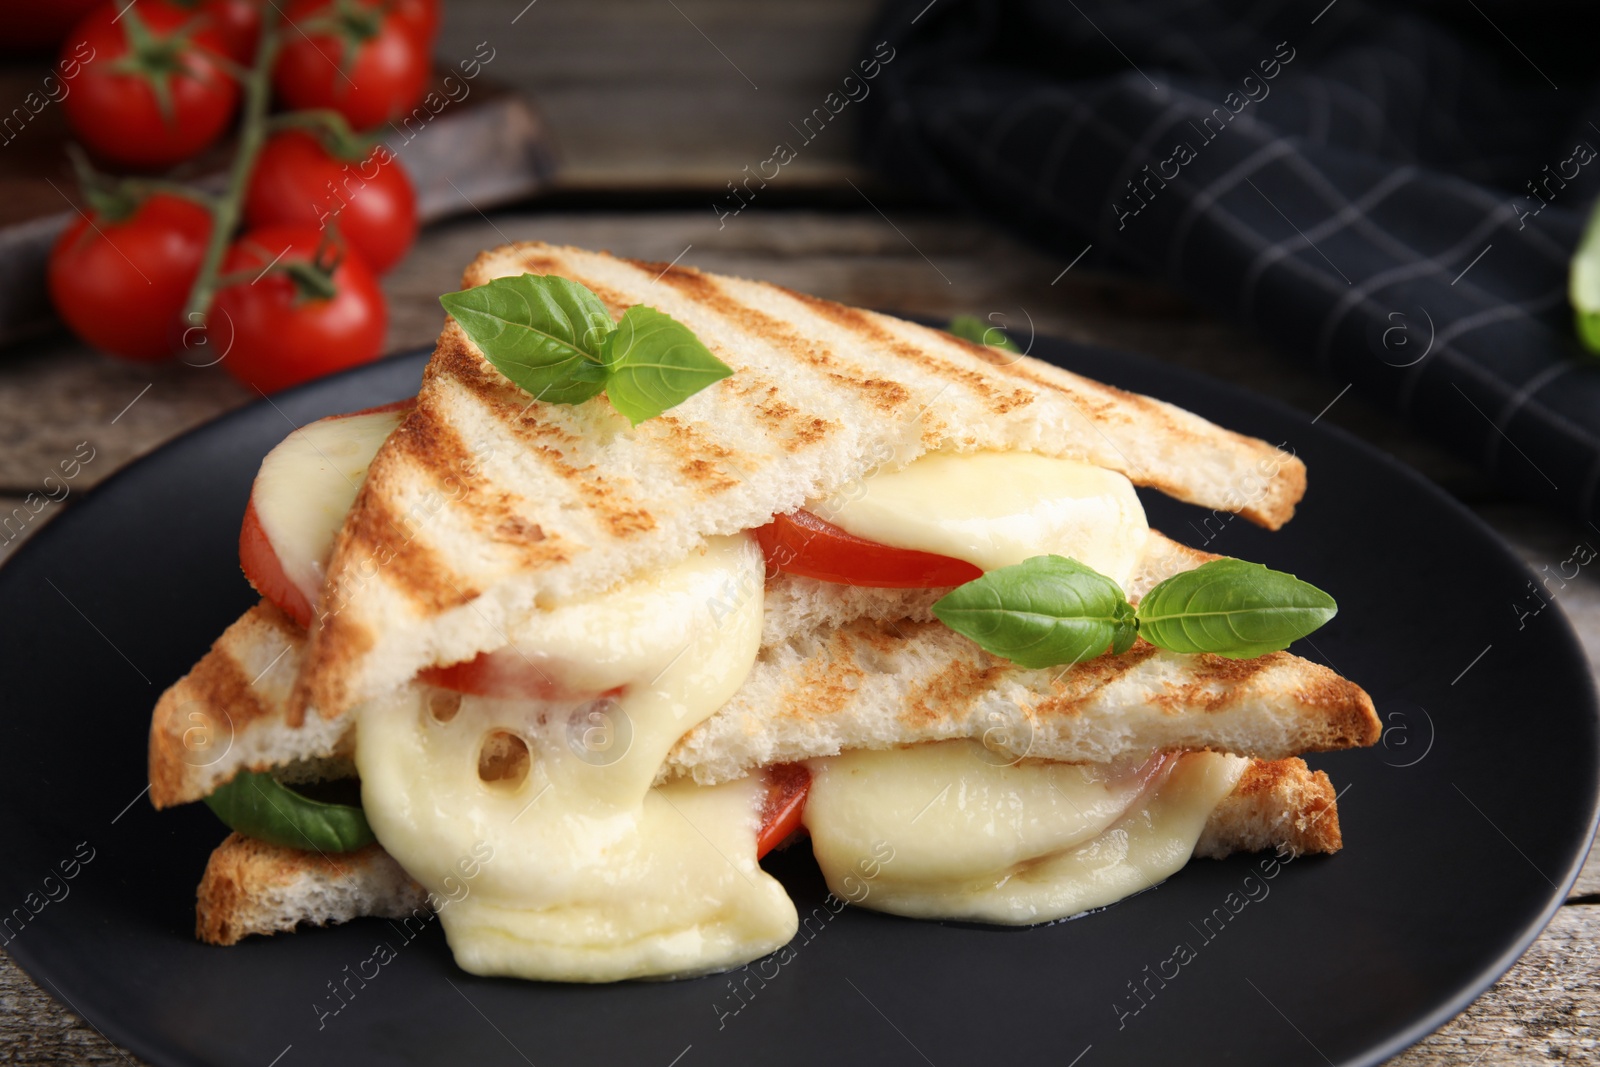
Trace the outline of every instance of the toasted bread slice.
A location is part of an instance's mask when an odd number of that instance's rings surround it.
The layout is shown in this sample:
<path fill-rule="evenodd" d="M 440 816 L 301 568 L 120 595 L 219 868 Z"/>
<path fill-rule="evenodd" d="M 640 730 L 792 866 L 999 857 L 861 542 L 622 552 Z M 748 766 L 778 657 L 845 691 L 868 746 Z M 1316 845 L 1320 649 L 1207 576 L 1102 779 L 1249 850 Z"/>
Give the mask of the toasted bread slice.
<path fill-rule="evenodd" d="M 320 925 L 369 916 L 406 920 L 407 931 L 429 919 L 426 894 L 378 845 L 335 856 L 265 844 L 233 833 L 214 850 L 197 892 L 197 937 L 211 944 L 230 945 L 251 934 L 269 934 L 290 930 L 303 923 Z M 1208 820 L 1194 856 L 1208 858 L 1272 849 L 1283 855 L 1337 852 L 1342 845 L 1334 790 L 1325 772 L 1311 772 L 1301 759 L 1253 763 Z"/>
<path fill-rule="evenodd" d="M 860 620 L 842 627 L 797 637 L 779 647 L 764 650 L 746 683 L 721 710 L 680 739 L 667 758 L 667 774 L 687 774 L 705 785 L 740 777 L 755 767 L 832 755 L 848 749 L 881 749 L 954 738 L 974 738 L 1010 756 L 1077 763 L 1107 763 L 1151 752 L 1207 750 L 1264 759 L 1371 745 L 1382 731 L 1370 698 L 1361 688 L 1323 667 L 1281 651 L 1250 660 L 1169 653 L 1140 640 L 1123 656 L 1106 655 L 1068 669 L 1026 670 L 985 651 L 937 622 Z"/>
<path fill-rule="evenodd" d="M 1208 820 L 1194 851 L 1195 857 L 1219 859 L 1238 852 L 1248 853 L 1274 849 L 1289 856 L 1338 852 L 1342 847 L 1342 835 L 1337 808 L 1338 795 L 1325 771 L 1312 772 L 1300 758 L 1271 761 L 1254 760 Z"/>
<path fill-rule="evenodd" d="M 348 717 L 329 720 L 314 718 L 290 729 L 286 714 L 293 682 L 305 645 L 304 630 L 270 602 L 262 601 L 229 626 L 191 671 L 168 688 L 159 699 L 152 718 L 148 754 L 151 800 L 157 808 L 200 799 L 234 777 L 241 769 L 262 770 L 318 760 L 350 761 L 354 746 Z"/>
<path fill-rule="evenodd" d="M 366 916 L 406 918 L 418 913 L 429 917 L 425 891 L 376 843 L 353 852 L 333 855 L 272 845 L 232 832 L 213 852 L 197 891 L 196 936 L 208 944 L 231 945 L 248 935 L 289 931 L 302 923 L 324 925 Z"/>
<path fill-rule="evenodd" d="M 550 601 L 601 590 L 649 567 L 681 558 L 708 537 L 758 527 L 779 514 L 830 497 L 883 467 L 895 468 L 930 450 L 1023 450 L 1084 460 L 1191 502 L 1233 512 L 1274 529 L 1289 519 L 1304 489 L 1304 467 L 1293 455 L 1169 405 L 914 324 L 745 280 L 541 244 L 522 244 L 484 253 L 466 270 L 465 286 L 529 272 L 569 277 L 591 288 L 617 317 L 631 304 L 653 305 L 684 323 L 735 372 L 659 417 L 632 428 L 601 396 L 572 407 L 534 401 L 495 369 L 453 320 L 447 323 L 426 373 L 417 406 L 380 450 L 333 548 L 321 607 L 291 709 L 296 719 L 311 705 L 327 717 L 406 682 L 422 667 L 461 661 L 504 644 L 508 633 Z"/>

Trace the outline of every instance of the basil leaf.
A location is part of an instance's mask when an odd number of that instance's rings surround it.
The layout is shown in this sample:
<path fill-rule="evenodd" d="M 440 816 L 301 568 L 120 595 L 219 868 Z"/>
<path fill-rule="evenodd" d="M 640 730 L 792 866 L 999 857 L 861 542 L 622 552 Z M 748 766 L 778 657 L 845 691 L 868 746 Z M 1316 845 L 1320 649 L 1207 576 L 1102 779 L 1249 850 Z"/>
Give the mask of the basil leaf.
<path fill-rule="evenodd" d="M 598 394 L 605 388 L 606 374 L 601 353 L 606 338 L 615 328 L 603 303 L 588 288 L 560 276 L 526 274 L 494 280 L 481 286 L 440 296 L 440 302 L 498 370 L 535 398 L 553 403 L 577 404 Z"/>
<path fill-rule="evenodd" d="M 636 425 L 671 408 L 734 371 L 714 356 L 687 327 L 658 310 L 639 304 L 626 310 L 615 331 L 606 338 L 603 356 L 608 376 L 605 389 L 612 406 Z"/>
<path fill-rule="evenodd" d="M 316 801 L 291 790 L 267 773 L 242 771 L 204 800 L 225 824 L 242 834 L 275 845 L 326 852 L 349 852 L 374 841 L 375 837 L 360 807 Z"/>
<path fill-rule="evenodd" d="M 1329 594 L 1291 575 L 1237 559 L 1215 560 L 1159 583 L 1143 598 L 1137 610 L 1140 635 L 1153 644 L 1178 653 L 1213 653 L 1231 658 L 1251 658 L 1287 648 L 1293 641 L 1314 631 L 1334 617 L 1338 606 Z"/>
<path fill-rule="evenodd" d="M 948 627 L 970 638 L 986 650 L 1030 669 L 1077 663 L 1104 654 L 1107 650 L 1126 651 L 1136 635 L 1135 611 L 1116 582 L 1074 560 L 1048 554 L 994 570 L 953 590 L 933 605 L 933 613 Z"/>
<path fill-rule="evenodd" d="M 1009 352 L 1021 354 L 1021 351 L 1001 327 L 989 325 L 974 315 L 958 315 L 950 320 L 946 331 L 966 340 L 1002 349 Z"/>

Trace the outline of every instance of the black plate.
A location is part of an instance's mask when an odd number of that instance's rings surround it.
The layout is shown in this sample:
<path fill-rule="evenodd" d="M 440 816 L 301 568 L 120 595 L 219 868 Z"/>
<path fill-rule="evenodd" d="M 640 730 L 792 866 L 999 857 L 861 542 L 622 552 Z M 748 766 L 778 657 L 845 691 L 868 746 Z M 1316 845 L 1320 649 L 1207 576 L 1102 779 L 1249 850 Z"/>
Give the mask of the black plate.
<path fill-rule="evenodd" d="M 1370 690 L 1391 732 L 1375 749 L 1312 758 L 1336 780 L 1347 849 L 1333 858 L 1306 858 L 1262 874 L 1260 856 L 1196 862 L 1160 887 L 1082 920 L 1022 931 L 902 920 L 853 909 L 815 911 L 784 964 L 692 981 L 581 987 L 480 979 L 456 970 L 436 926 L 411 942 L 377 919 L 215 949 L 192 940 L 194 886 L 221 829 L 203 805 L 157 814 L 142 798 L 146 731 L 153 701 L 254 598 L 236 567 L 236 529 L 259 458 L 295 424 L 413 393 L 425 356 L 403 356 L 257 404 L 197 430 L 120 473 L 57 519 L 0 571 L 5 744 L 0 749 L 0 943 L 49 990 L 114 1039 L 155 1064 L 581 1064 L 1082 1063 L 1372 1064 L 1458 1013 L 1526 948 L 1565 896 L 1593 836 L 1600 764 L 1595 694 L 1580 646 L 1556 607 L 1531 615 L 1530 572 L 1475 518 L 1419 477 L 1343 434 L 1232 388 L 1127 354 L 1041 341 L 1042 355 L 1088 375 L 1177 402 L 1227 426 L 1289 445 L 1308 462 L 1312 487 L 1295 521 L 1276 534 L 1147 494 L 1152 523 L 1183 540 L 1301 574 L 1337 594 L 1341 615 L 1297 652 L 1329 663 Z M 806 916 L 821 905 L 824 887 L 803 848 L 773 862 Z M 383 967 L 367 962 L 382 942 L 396 953 Z"/>

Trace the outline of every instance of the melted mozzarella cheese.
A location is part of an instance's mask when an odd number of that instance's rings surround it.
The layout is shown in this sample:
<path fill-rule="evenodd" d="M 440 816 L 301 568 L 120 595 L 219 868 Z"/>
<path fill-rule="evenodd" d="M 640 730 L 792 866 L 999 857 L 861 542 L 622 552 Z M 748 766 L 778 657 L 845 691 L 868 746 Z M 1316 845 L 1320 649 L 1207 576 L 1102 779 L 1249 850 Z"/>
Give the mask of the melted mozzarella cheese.
<path fill-rule="evenodd" d="M 404 418 L 405 411 L 384 411 L 325 418 L 301 428 L 282 441 L 264 458 L 251 492 L 257 515 L 286 575 L 314 606 L 318 600 L 333 540 L 353 502 L 377 450 Z"/>
<path fill-rule="evenodd" d="M 1031 924 L 1063 918 L 1109 904 L 1156 884 L 1185 865 L 1211 812 L 1235 784 L 1248 761 L 1237 757 L 1192 753 L 1118 773 L 1104 766 L 1031 763 L 1001 766 L 976 742 L 951 740 L 886 751 L 857 751 L 810 762 L 813 779 L 804 816 L 815 854 L 832 892 L 867 907 L 916 918 L 960 919 L 1007 924 Z"/>
<path fill-rule="evenodd" d="M 571 688 L 623 690 L 617 696 L 579 703 L 461 697 L 417 686 L 360 710 L 356 756 L 367 815 L 380 842 L 421 885 L 445 901 L 439 913 L 458 964 L 473 973 L 590 982 L 696 974 L 736 966 L 784 945 L 797 930 L 797 913 L 780 884 L 760 870 L 755 854 L 763 787 L 758 776 L 712 788 L 685 784 L 650 787 L 673 742 L 718 709 L 746 679 L 760 645 L 764 561 L 750 536 L 713 538 L 707 550 L 674 567 L 593 599 L 550 609 L 523 638 Z M 485 780 L 480 773 L 480 753 L 496 734 L 515 735 L 531 753 L 521 778 Z M 432 710 L 440 700 L 451 713 L 444 720 Z"/>
<path fill-rule="evenodd" d="M 925 455 L 900 469 L 866 478 L 857 488 L 815 509 L 822 517 L 854 535 L 894 547 L 919 550 L 965 560 L 986 571 L 1011 565 L 1040 554 L 1056 554 L 1073 558 L 1125 586 L 1134 569 L 1149 527 L 1132 483 L 1122 474 L 1075 461 L 1022 452 L 984 452 L 965 454 L 938 452 Z"/>

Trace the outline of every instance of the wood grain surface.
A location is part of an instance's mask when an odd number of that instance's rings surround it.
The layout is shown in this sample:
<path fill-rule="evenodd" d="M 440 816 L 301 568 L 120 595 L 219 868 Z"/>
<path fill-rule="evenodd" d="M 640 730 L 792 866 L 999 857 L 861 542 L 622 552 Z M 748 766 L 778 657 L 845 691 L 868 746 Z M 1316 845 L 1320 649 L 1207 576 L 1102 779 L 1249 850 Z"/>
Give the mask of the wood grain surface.
<path fill-rule="evenodd" d="M 970 223 L 891 213 L 892 222 L 864 205 L 859 213 L 750 210 L 721 228 L 710 210 L 663 213 L 506 213 L 472 218 L 432 229 L 384 285 L 392 303 L 391 349 L 430 345 L 442 321 L 437 295 L 456 286 L 464 264 L 480 249 L 506 241 L 538 238 L 767 279 L 851 303 L 943 316 L 956 312 L 1002 315 L 1008 326 L 1116 348 L 1136 350 L 1260 391 L 1343 427 L 1404 459 L 1471 506 L 1534 566 L 1560 561 L 1586 533 L 1568 522 L 1506 498 L 1474 471 L 1343 387 L 1292 366 L 1256 342 L 1158 287 L 1067 267 Z M 35 343 L 0 364 L 0 517 L 9 513 L 61 459 L 87 440 L 96 453 L 72 487 L 79 492 L 182 431 L 256 398 L 215 368 L 139 367 L 115 363 L 59 336 Z M 1591 859 L 1565 907 L 1521 961 L 1463 1015 L 1390 1063 L 1400 1067 L 1488 1064 L 1571 1064 L 1600 1060 L 1600 860 Z M 133 1063 L 0 955 L 0 1063 L 51 1065 Z M 1586 572 L 1563 595 L 1562 606 L 1579 630 L 1593 667 L 1600 666 L 1600 582 Z M 71 496 L 42 510 L 0 556 L 75 502 Z"/>
<path fill-rule="evenodd" d="M 863 37 L 878 5 L 850 0 L 614 0 L 579 2 L 511 0 L 451 0 L 435 56 L 444 65 L 475 55 L 482 45 L 493 51 L 485 70 L 496 79 L 531 94 L 551 124 L 563 162 L 561 183 L 569 189 L 720 190 L 772 155 L 776 141 L 791 141 L 799 152 L 777 184 L 786 189 L 835 187 L 861 176 L 855 157 L 856 106 L 847 104 L 824 124 L 814 120 L 807 137 L 805 120 L 873 48 Z"/>

